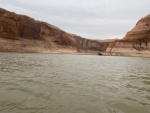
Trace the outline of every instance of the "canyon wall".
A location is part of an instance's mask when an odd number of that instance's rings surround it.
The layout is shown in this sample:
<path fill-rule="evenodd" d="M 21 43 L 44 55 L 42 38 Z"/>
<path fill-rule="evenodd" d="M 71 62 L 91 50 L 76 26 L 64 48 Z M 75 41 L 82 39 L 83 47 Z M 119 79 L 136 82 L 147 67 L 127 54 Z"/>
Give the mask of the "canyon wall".
<path fill-rule="evenodd" d="M 95 40 L 91 40 L 79 37 L 80 36 L 70 34 L 56 27 L 45 22 L 38 21 L 34 19 L 24 15 L 15 14 L 15 13 L 7 11 L 7 10 L 0 8 L 0 51 L 3 52 L 31 52 L 46 53 L 57 52 L 72 53 L 81 52 L 88 53 L 92 53 L 96 52 L 97 53 L 100 51 L 105 51 L 109 44 L 108 42 L 100 42 Z"/>
<path fill-rule="evenodd" d="M 18 15 L 12 12 L 7 11 L 4 9 L 0 8 L 0 51 L 4 51 L 9 52 L 7 51 L 18 52 L 43 52 L 54 51 L 64 49 L 66 48 L 67 49 L 75 50 L 75 42 L 76 40 L 67 33 L 60 29 L 54 26 L 47 23 L 35 20 L 34 19 L 24 15 Z"/>
<path fill-rule="evenodd" d="M 104 40 L 104 42 L 100 42 L 96 40 L 92 40 L 79 37 L 76 38 L 76 43 L 77 51 L 80 52 L 84 52 L 88 53 L 89 52 L 94 53 L 98 53 L 102 51 L 106 51 L 107 47 L 109 46 L 109 42 L 105 42 Z"/>
<path fill-rule="evenodd" d="M 147 16 L 139 20 L 134 28 L 126 34 L 126 36 L 121 40 L 115 41 L 111 43 L 110 44 L 106 51 L 108 52 L 107 54 L 119 55 L 132 56 L 140 56 L 144 55 L 146 56 L 150 56 L 150 15 L 147 15 Z"/>

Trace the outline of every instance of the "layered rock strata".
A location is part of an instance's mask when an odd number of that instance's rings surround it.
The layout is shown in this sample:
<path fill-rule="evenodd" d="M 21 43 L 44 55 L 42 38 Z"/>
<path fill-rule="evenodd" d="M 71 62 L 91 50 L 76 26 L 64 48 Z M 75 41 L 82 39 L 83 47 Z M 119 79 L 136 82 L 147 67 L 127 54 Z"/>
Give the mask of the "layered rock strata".
<path fill-rule="evenodd" d="M 24 15 L 19 15 L 1 8 L 0 9 L 0 52 L 31 52 L 46 53 L 57 52 L 70 53 L 83 52 L 87 53 L 88 52 L 92 52 L 105 51 L 109 44 L 108 43 L 100 42 L 93 40 L 85 39 L 78 36 L 67 33 L 59 28 L 49 24 L 45 22 L 38 21 L 34 19 Z"/>
<path fill-rule="evenodd" d="M 65 48 L 68 49 L 75 50 L 75 39 L 69 35 L 69 34 L 58 28 L 54 26 L 47 23 L 35 20 L 34 19 L 24 15 L 18 15 L 12 12 L 10 12 L 0 8 L 0 51 L 4 51 L 21 52 L 43 52 L 54 51 Z"/>
<path fill-rule="evenodd" d="M 126 34 L 126 36 L 121 40 L 115 41 L 111 43 L 110 44 L 108 48 L 107 49 L 108 54 L 107 52 L 107 54 L 119 55 L 130 56 L 150 56 L 149 53 L 150 55 L 150 15 L 147 15 L 147 16 L 139 20 L 134 28 Z"/>
<path fill-rule="evenodd" d="M 77 38 L 76 39 L 76 44 L 77 50 L 78 52 L 82 52 L 89 53 L 87 52 L 92 53 L 98 53 L 104 51 L 106 51 L 107 47 L 108 47 L 110 42 L 101 41 L 101 42 L 97 40 L 92 40 L 79 37 Z"/>

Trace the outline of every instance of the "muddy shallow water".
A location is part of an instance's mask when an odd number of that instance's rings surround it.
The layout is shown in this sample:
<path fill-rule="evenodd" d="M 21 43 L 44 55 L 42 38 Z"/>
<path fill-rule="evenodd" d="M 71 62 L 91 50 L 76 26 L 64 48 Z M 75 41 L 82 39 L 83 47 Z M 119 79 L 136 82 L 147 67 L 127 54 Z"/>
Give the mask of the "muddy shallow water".
<path fill-rule="evenodd" d="M 54 54 L 25 54 L 5 53 L 1 53 L 0 56 L 0 113 L 150 113 L 150 58 L 122 57 L 103 56 L 87 55 L 76 55 Z"/>

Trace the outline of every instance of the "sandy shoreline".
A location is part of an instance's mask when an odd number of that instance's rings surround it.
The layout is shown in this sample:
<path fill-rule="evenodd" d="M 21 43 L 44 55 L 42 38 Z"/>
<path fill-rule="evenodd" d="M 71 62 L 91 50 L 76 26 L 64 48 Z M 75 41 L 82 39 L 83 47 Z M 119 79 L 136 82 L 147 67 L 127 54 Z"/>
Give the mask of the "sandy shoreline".
<path fill-rule="evenodd" d="M 74 49 L 57 49 L 59 50 L 49 51 L 51 50 L 40 52 L 29 52 L 17 51 L 13 51 L 15 52 L 11 51 L 10 52 L 8 51 L 1 51 L 0 53 L 9 53 L 24 54 L 65 54 L 80 55 L 92 55 L 107 56 L 118 56 L 122 57 L 120 56 L 125 57 L 139 57 L 150 58 L 150 53 L 142 52 L 144 53 L 140 52 L 132 52 L 134 53 L 128 52 L 129 53 L 121 52 L 99 52 L 99 54 L 95 53 L 96 52 L 90 53 L 82 52 L 78 52 Z"/>
<path fill-rule="evenodd" d="M 67 51 L 69 50 L 66 51 L 58 50 L 54 51 L 50 51 L 36 52 L 28 52 L 18 51 L 20 52 L 16 51 L 12 52 L 14 51 L 1 51 L 0 53 L 7 53 L 20 54 L 67 54 L 70 55 L 68 54 L 77 55 L 99 55 L 95 53 L 81 53 L 83 52 L 80 53 L 74 50 L 70 51 L 71 50 Z"/>
<path fill-rule="evenodd" d="M 136 52 L 132 53 L 130 52 L 126 53 L 122 52 L 100 52 L 100 55 L 103 56 L 118 56 L 131 57 L 139 57 L 150 58 L 150 53 L 148 53 L 142 52 L 144 53 L 140 52 Z"/>

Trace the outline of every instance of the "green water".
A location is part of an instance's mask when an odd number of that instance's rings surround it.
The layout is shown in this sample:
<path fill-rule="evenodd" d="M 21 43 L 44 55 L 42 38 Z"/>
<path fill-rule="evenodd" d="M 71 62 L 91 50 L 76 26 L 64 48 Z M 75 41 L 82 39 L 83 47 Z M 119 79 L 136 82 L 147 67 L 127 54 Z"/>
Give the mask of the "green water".
<path fill-rule="evenodd" d="M 47 54 L 25 54 L 5 53 L 1 53 L 0 56 L 0 113 L 150 113 L 150 58 L 114 57 L 109 57 L 86 55 L 79 55 Z"/>

